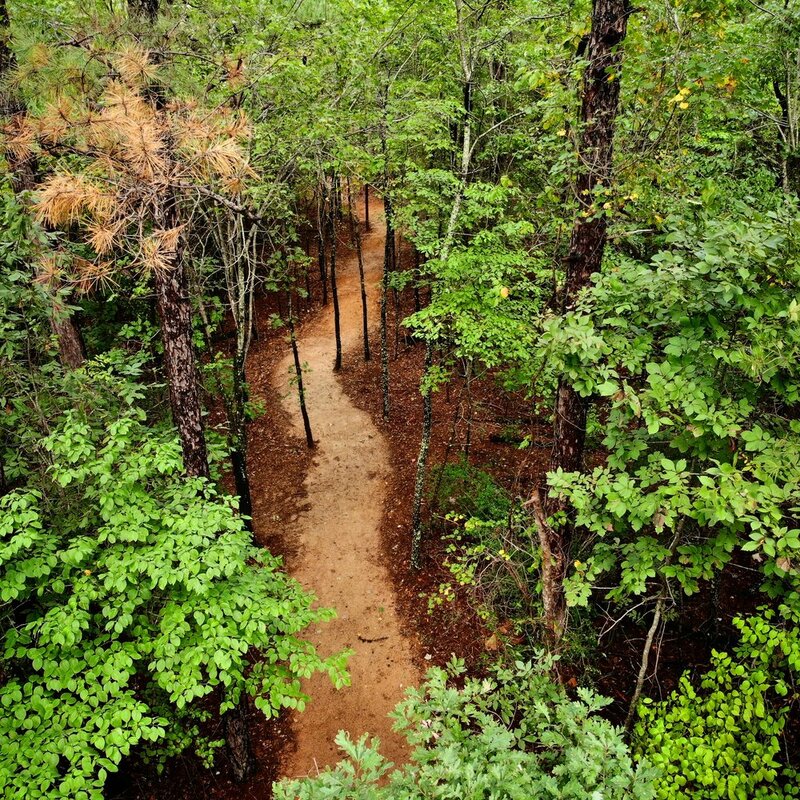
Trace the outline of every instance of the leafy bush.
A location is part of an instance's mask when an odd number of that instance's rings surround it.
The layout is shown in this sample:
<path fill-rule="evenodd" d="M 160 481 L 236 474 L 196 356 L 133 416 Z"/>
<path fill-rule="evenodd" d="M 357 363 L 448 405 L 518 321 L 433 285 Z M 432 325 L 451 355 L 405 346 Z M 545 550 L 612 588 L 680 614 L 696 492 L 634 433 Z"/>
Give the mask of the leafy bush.
<path fill-rule="evenodd" d="M 211 744 L 199 735 L 197 724 L 211 710 L 224 714 L 247 692 L 268 717 L 285 707 L 303 708 L 300 678 L 325 669 L 337 684 L 345 680 L 343 655 L 321 660 L 312 645 L 297 636 L 308 624 L 330 618 L 333 612 L 311 610 L 312 598 L 280 570 L 279 560 L 254 545 L 234 510 L 234 499 L 220 495 L 205 481 L 183 479 L 180 447 L 173 437 L 144 426 L 143 416 L 130 411 L 104 431 L 96 431 L 74 412 L 43 444 L 53 459 L 49 484 L 13 491 L 0 500 L 0 667 L 4 680 L 0 693 L 0 781 L 6 798 L 100 798 L 106 777 L 135 746 L 144 745 L 160 757 L 193 744 L 208 758 Z M 261 654 L 258 660 L 248 658 L 253 647 Z"/>
<path fill-rule="evenodd" d="M 700 800 L 766 798 L 774 800 L 800 796 L 796 772 L 782 760 L 782 740 L 795 680 L 790 676 L 800 668 L 800 639 L 797 627 L 786 628 L 773 624 L 773 611 L 767 610 L 760 616 L 735 620 L 742 635 L 742 643 L 734 656 L 714 651 L 711 667 L 696 689 L 687 673 L 681 678 L 679 688 L 660 704 L 645 700 L 639 709 L 640 719 L 635 730 L 639 753 L 649 759 L 661 772 L 657 785 L 658 797 L 667 800 L 691 798 Z"/>
<path fill-rule="evenodd" d="M 429 610 L 455 598 L 458 586 L 467 589 L 478 614 L 486 619 L 527 619 L 538 614 L 538 599 L 529 585 L 538 578 L 539 558 L 538 544 L 531 538 L 527 516 L 503 488 L 498 485 L 489 474 L 461 460 L 455 463 L 445 464 L 431 475 L 429 492 L 434 518 L 438 514 L 448 525 L 445 565 L 453 578 L 439 585 L 438 591 L 429 598 Z"/>
<path fill-rule="evenodd" d="M 570 700 L 561 686 L 554 684 L 548 674 L 553 662 L 543 659 L 534 664 L 518 662 L 511 668 L 497 667 L 489 678 L 467 678 L 461 690 L 452 684 L 464 671 L 463 663 L 454 659 L 447 671 L 436 668 L 429 672 L 427 682 L 418 689 L 410 689 L 394 713 L 396 726 L 414 747 L 410 764 L 394 769 L 378 752 L 379 741 L 368 743 L 366 735 L 354 743 L 342 731 L 336 739 L 348 759 L 317 777 L 275 784 L 275 800 L 372 800 L 456 798 L 460 800 L 558 798 L 562 800 L 594 798 L 634 798 L 638 800 L 653 797 L 652 770 L 645 762 L 635 766 L 619 731 L 595 713 L 610 702 L 580 688 L 578 700 Z"/>
<path fill-rule="evenodd" d="M 800 501 L 800 424 L 793 411 L 800 396 L 800 305 L 797 299 L 800 289 L 798 201 L 790 199 L 768 212 L 739 202 L 731 216 L 711 217 L 703 210 L 696 222 L 674 218 L 667 229 L 663 247 L 647 264 L 618 254 L 593 286 L 583 309 L 546 322 L 542 341 L 548 347 L 553 382 L 565 374 L 580 395 L 600 397 L 606 409 L 597 418 L 603 434 L 604 461 L 589 473 L 551 471 L 548 477 L 552 493 L 567 497 L 577 527 L 587 533 L 572 551 L 565 589 L 570 606 L 587 606 L 595 586 L 616 583 L 607 596 L 621 602 L 635 601 L 653 592 L 653 583 L 666 580 L 687 596 L 701 591 L 701 582 L 713 580 L 739 550 L 754 553 L 772 598 L 782 596 L 786 580 L 795 580 L 800 536 L 794 511 Z"/>

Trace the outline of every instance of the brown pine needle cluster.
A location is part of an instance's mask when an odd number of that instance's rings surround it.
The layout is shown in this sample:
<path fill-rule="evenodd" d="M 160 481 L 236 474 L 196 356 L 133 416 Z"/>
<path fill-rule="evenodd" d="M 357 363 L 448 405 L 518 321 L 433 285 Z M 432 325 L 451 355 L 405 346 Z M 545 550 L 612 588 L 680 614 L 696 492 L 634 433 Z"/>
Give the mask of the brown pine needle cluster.
<path fill-rule="evenodd" d="M 36 156 L 55 158 L 56 170 L 39 185 L 34 208 L 39 221 L 51 228 L 82 227 L 86 242 L 98 256 L 95 262 L 72 260 L 78 272 L 76 285 L 84 291 L 111 280 L 114 253 L 129 255 L 129 262 L 148 272 L 171 268 L 189 217 L 198 202 L 220 195 L 240 195 L 255 174 L 249 164 L 247 144 L 250 134 L 249 122 L 243 114 L 226 109 L 202 109 L 186 103 L 156 104 L 151 86 L 158 71 L 146 50 L 133 44 L 107 59 L 113 68 L 96 93 L 81 102 L 61 96 L 39 115 L 16 118 L 6 129 L 6 148 L 18 158 Z M 178 224 L 163 226 L 167 205 Z"/>
<path fill-rule="evenodd" d="M 111 59 L 123 82 L 131 86 L 142 86 L 156 78 L 157 74 L 157 66 L 151 61 L 149 51 L 134 43 L 122 49 Z"/>
<path fill-rule="evenodd" d="M 36 205 L 37 216 L 40 221 L 51 227 L 70 225 L 81 220 L 87 215 L 96 218 L 103 218 L 113 206 L 114 197 L 106 194 L 94 184 L 82 176 L 75 174 L 55 174 L 45 182 L 41 188 Z"/>

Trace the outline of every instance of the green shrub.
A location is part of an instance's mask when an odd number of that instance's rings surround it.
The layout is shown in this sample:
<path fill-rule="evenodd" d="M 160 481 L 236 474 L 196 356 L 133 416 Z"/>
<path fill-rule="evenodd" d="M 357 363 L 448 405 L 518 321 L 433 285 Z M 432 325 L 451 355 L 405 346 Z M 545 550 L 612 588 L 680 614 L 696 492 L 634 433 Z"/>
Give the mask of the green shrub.
<path fill-rule="evenodd" d="M 332 612 L 311 610 L 312 598 L 280 570 L 280 561 L 253 544 L 235 511 L 235 499 L 219 495 L 206 480 L 183 478 L 180 448 L 173 436 L 145 427 L 142 416 L 131 412 L 100 432 L 73 414 L 43 443 L 53 460 L 48 484 L 10 492 L 0 500 L 0 708 L 0 785 L 7 800 L 40 798 L 101 799 L 104 780 L 137 745 L 158 758 L 192 745 L 208 759 L 213 745 L 199 735 L 198 722 L 211 712 L 222 714 L 247 692 L 268 717 L 287 707 L 302 708 L 305 701 L 299 679 L 325 669 L 336 683 L 344 681 L 342 655 L 322 661 L 311 644 L 297 637 L 308 624 L 329 618 Z"/>
<path fill-rule="evenodd" d="M 553 798 L 581 800 L 607 798 L 644 800 L 653 796 L 652 771 L 645 762 L 635 766 L 619 731 L 595 713 L 610 702 L 580 688 L 578 700 L 570 700 L 563 689 L 549 678 L 552 662 L 543 659 L 534 664 L 518 662 L 511 668 L 497 667 L 489 678 L 467 678 L 460 689 L 453 684 L 463 674 L 463 663 L 454 660 L 447 671 L 436 668 L 429 672 L 427 682 L 417 689 L 410 689 L 394 713 L 395 728 L 403 733 L 414 748 L 410 764 L 395 769 L 378 753 L 378 740 L 368 743 L 366 735 L 354 743 L 341 731 L 336 740 L 348 759 L 317 777 L 280 783 L 275 785 L 275 800 L 412 800 L 416 798 L 472 800 Z"/>
<path fill-rule="evenodd" d="M 685 673 L 678 688 L 661 704 L 645 700 L 639 710 L 640 719 L 635 728 L 638 753 L 651 761 L 661 772 L 657 785 L 657 796 L 666 800 L 717 800 L 779 799 L 800 796 L 796 772 L 783 761 L 783 735 L 795 683 L 791 675 L 800 667 L 800 647 L 797 627 L 786 628 L 774 624 L 772 610 L 758 616 L 735 621 L 742 634 L 742 643 L 734 656 L 714 651 L 711 668 L 696 687 Z"/>
<path fill-rule="evenodd" d="M 441 516 L 454 515 L 484 521 L 494 521 L 506 519 L 511 509 L 511 499 L 506 491 L 495 483 L 492 477 L 486 472 L 470 465 L 463 459 L 453 463 L 448 463 L 431 470 L 428 489 L 428 496 L 433 513 Z"/>

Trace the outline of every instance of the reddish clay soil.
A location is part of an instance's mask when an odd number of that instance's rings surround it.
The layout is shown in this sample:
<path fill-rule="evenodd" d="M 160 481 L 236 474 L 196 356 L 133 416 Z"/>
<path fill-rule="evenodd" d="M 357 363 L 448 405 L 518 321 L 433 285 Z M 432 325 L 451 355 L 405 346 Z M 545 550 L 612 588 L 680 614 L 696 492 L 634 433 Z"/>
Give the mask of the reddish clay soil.
<path fill-rule="evenodd" d="M 395 763 L 407 759 L 407 742 L 392 730 L 388 716 L 409 686 L 419 683 L 420 671 L 415 656 L 417 649 L 401 628 L 390 574 L 382 557 L 380 528 L 390 471 L 388 443 L 369 417 L 349 400 L 332 369 L 335 355 L 333 306 L 332 302 L 302 326 L 298 339 L 300 355 L 306 366 L 304 380 L 306 401 L 316 446 L 304 483 L 307 505 L 288 526 L 288 538 L 298 543 L 299 553 L 290 565 L 291 574 L 316 596 L 320 605 L 337 609 L 337 620 L 312 627 L 306 634 L 324 656 L 351 649 L 349 664 L 351 686 L 336 691 L 326 676 L 314 676 L 303 685 L 312 700 L 303 712 L 292 716 L 294 747 L 281 766 L 281 774 L 292 777 L 314 774 L 342 758 L 333 740 L 339 730 L 345 730 L 355 739 L 365 732 L 380 738 L 382 753 Z M 360 346 L 362 309 L 356 259 L 350 251 L 340 253 L 337 273 L 343 351 L 349 353 Z M 384 244 L 381 235 L 372 232 L 363 238 L 363 254 L 370 310 L 376 310 Z M 303 431 L 296 388 L 288 380 L 293 371 L 291 352 L 274 369 L 272 383 L 279 391 L 298 437 Z M 373 203 L 372 218 L 378 217 L 379 204 Z"/>

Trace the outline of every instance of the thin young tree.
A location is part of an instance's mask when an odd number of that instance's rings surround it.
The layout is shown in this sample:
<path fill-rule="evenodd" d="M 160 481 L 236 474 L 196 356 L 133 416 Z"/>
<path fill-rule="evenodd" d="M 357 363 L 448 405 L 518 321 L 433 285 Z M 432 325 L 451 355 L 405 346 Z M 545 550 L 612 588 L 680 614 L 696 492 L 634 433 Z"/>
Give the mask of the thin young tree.
<path fill-rule="evenodd" d="M 455 239 L 458 221 L 465 194 L 469 183 L 471 164 L 477 142 L 473 142 L 472 95 L 474 88 L 474 76 L 480 53 L 469 31 L 470 17 L 475 13 L 461 0 L 455 0 L 457 44 L 463 89 L 463 96 L 461 136 L 461 153 L 458 176 L 458 184 L 438 257 L 441 262 L 446 262 L 450 255 Z M 414 492 L 412 504 L 411 563 L 413 568 L 419 568 L 421 561 L 422 539 L 422 504 L 427 471 L 427 463 L 433 426 L 432 387 L 424 384 L 422 388 L 423 406 L 423 422 L 420 446 L 417 461 Z M 433 362 L 433 340 L 430 336 L 426 338 L 425 373 L 429 372 Z"/>
<path fill-rule="evenodd" d="M 321 182 L 316 195 L 316 211 L 315 230 L 317 249 L 317 254 L 321 288 L 322 302 L 323 307 L 328 304 L 328 275 L 326 255 L 326 229 L 327 225 L 325 216 L 326 200 L 326 191 Z"/>
<path fill-rule="evenodd" d="M 304 430 L 307 445 L 309 449 L 314 449 L 316 445 L 312 431 L 306 401 L 303 371 L 303 367 L 301 362 L 295 329 L 295 322 L 292 295 L 289 291 L 288 296 L 286 324 L 289 332 L 289 340 L 292 352 L 295 377 L 297 387 L 299 404 Z"/>
<path fill-rule="evenodd" d="M 371 361 L 371 355 L 369 337 L 368 312 L 368 305 L 364 269 L 362 241 L 360 228 L 353 202 L 350 180 L 348 176 L 346 183 L 349 222 L 352 242 L 356 250 L 358 268 L 362 310 L 362 328 L 364 361 Z"/>
<path fill-rule="evenodd" d="M 335 356 L 333 369 L 336 373 L 342 369 L 342 347 L 340 310 L 336 270 L 337 262 L 338 240 L 339 192 L 337 186 L 337 181 L 335 172 L 331 175 L 330 184 L 323 178 L 326 189 L 327 212 L 326 219 L 326 229 L 329 251 L 331 291 L 333 301 L 334 319 Z"/>
<path fill-rule="evenodd" d="M 383 420 L 388 420 L 390 415 L 390 384 L 389 361 L 388 332 L 388 299 L 390 278 L 394 261 L 394 213 L 390 194 L 387 192 L 384 196 L 384 210 L 386 229 L 381 287 L 380 308 L 380 340 L 382 407 Z"/>
<path fill-rule="evenodd" d="M 249 397 L 246 369 L 247 358 L 255 329 L 254 318 L 258 237 L 258 227 L 243 215 L 216 203 L 203 220 L 207 228 L 212 232 L 222 264 L 228 303 L 236 334 L 233 357 L 230 391 L 221 386 L 219 393 L 224 403 L 228 422 L 228 444 L 240 511 L 251 531 L 253 510 L 247 461 L 248 446 L 247 409 Z"/>

